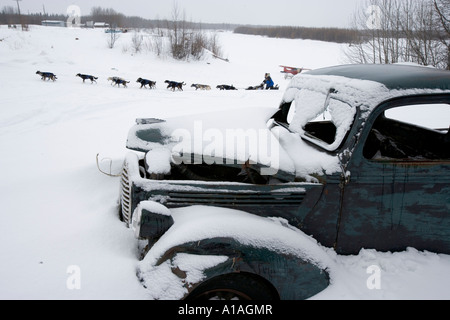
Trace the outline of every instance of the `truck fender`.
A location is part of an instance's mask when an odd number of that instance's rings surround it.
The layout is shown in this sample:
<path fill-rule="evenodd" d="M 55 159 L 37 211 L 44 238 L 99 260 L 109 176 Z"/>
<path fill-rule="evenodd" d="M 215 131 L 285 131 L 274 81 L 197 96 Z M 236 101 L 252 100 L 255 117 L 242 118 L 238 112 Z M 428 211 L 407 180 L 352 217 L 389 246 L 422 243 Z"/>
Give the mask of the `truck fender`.
<path fill-rule="evenodd" d="M 329 273 L 330 269 L 329 257 L 314 240 L 304 236 L 299 230 L 294 230 L 268 218 L 257 217 L 247 213 L 229 209 L 197 207 L 170 210 L 160 204 L 149 201 L 141 203 L 134 215 L 136 222 L 132 224 L 140 237 L 144 236 L 152 241 L 146 256 L 139 264 L 138 275 L 145 287 L 152 288 L 152 274 L 161 273 L 157 269 L 164 268 L 171 271 L 167 278 L 176 277 L 180 292 L 176 299 L 185 299 L 204 297 L 206 292 L 216 291 L 219 285 L 223 289 L 241 293 L 244 298 L 274 300 L 279 298 L 289 300 L 307 299 L 324 290 L 330 283 Z M 254 237 L 249 233 L 243 239 L 239 236 L 256 227 L 270 230 L 269 234 L 256 232 Z M 220 218 L 220 214 L 225 214 L 227 221 L 231 219 L 233 228 L 229 228 Z M 189 238 L 189 233 L 199 235 L 191 241 L 182 241 Z M 216 236 L 205 236 L 213 229 Z M 248 224 L 253 218 L 257 224 Z M 199 230 L 205 230 L 205 235 L 201 235 Z M 184 222 L 177 225 L 177 219 Z M 194 214 L 199 210 L 199 215 Z M 219 216 L 215 216 L 219 210 Z M 146 233 L 151 230 L 151 234 Z M 227 285 L 231 288 L 223 287 Z"/>
<path fill-rule="evenodd" d="M 223 289 L 232 290 L 251 300 L 302 300 L 307 299 L 319 293 L 328 287 L 330 283 L 329 272 L 310 262 L 299 257 L 278 252 L 265 248 L 261 248 L 245 245 L 232 238 L 215 238 L 184 244 L 171 249 L 158 263 L 169 260 L 173 267 L 172 272 L 183 279 L 187 293 L 183 298 L 189 300 L 202 299 L 208 293 L 217 289 Z M 206 256 L 223 257 L 224 261 L 203 270 L 203 276 L 201 280 L 193 283 L 186 281 L 186 275 L 190 272 L 177 265 L 178 254 L 189 254 L 197 257 Z"/>

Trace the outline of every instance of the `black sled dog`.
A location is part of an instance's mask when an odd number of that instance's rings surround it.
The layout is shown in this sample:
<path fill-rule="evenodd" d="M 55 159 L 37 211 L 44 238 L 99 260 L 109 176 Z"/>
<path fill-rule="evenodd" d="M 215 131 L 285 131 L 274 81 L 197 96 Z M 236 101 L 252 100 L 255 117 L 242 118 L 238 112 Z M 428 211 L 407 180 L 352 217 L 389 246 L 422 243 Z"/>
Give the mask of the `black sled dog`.
<path fill-rule="evenodd" d="M 56 75 L 50 72 L 42 72 L 38 71 L 35 73 L 41 76 L 41 80 L 46 81 L 44 80 L 49 80 L 56 81 L 57 79 Z"/>
<path fill-rule="evenodd" d="M 81 78 L 82 80 L 83 78 L 83 82 L 84 84 L 85 80 L 90 80 L 92 84 L 93 82 L 98 83 L 95 81 L 99 78 L 97 77 L 95 77 L 91 75 L 82 74 L 78 73 L 76 76 Z"/>
<path fill-rule="evenodd" d="M 215 88 L 222 90 L 237 90 L 233 85 L 229 86 L 231 85 L 219 85 Z"/>
<path fill-rule="evenodd" d="M 147 79 L 139 78 L 138 78 L 136 82 L 141 84 L 141 87 L 139 88 L 146 88 L 147 84 L 151 90 L 152 89 L 155 88 L 156 85 L 156 81 L 152 81 Z"/>
<path fill-rule="evenodd" d="M 182 82 L 178 82 L 166 80 L 166 81 L 164 82 L 168 84 L 167 89 L 172 89 L 170 90 L 175 91 L 177 89 L 181 91 L 183 91 L 183 85 L 186 85 L 186 83 Z"/>

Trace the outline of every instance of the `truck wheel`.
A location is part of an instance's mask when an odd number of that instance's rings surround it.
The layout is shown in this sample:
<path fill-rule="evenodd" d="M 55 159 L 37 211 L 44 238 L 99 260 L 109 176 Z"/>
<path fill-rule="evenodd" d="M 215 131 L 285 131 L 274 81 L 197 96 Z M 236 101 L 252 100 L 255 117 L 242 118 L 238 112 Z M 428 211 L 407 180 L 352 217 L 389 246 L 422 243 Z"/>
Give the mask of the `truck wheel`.
<path fill-rule="evenodd" d="M 279 296 L 275 289 L 263 279 L 251 274 L 239 273 L 233 273 L 220 276 L 211 279 L 201 284 L 191 292 L 185 300 L 191 301 L 206 300 L 279 300 Z"/>

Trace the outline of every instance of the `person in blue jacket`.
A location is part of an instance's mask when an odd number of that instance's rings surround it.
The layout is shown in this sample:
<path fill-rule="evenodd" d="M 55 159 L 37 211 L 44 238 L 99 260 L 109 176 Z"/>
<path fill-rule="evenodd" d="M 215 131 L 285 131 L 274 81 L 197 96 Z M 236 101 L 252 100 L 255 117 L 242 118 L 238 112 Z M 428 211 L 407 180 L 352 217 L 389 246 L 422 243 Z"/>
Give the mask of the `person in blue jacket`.
<path fill-rule="evenodd" d="M 265 75 L 265 79 L 262 83 L 266 85 L 266 90 L 273 89 L 274 85 L 274 83 L 271 77 L 270 78 L 270 73 L 266 73 Z"/>

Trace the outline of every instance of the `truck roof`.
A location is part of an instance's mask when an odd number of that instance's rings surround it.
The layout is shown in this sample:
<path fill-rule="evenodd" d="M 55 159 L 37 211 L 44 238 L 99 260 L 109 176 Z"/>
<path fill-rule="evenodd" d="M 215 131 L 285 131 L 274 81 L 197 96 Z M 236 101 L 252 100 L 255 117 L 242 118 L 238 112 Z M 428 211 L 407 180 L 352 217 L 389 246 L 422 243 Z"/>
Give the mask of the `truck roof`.
<path fill-rule="evenodd" d="M 391 90 L 400 89 L 398 90 L 413 89 L 433 89 L 450 90 L 450 71 L 435 69 L 435 68 L 412 65 L 393 64 L 389 65 L 371 64 L 356 64 L 352 65 L 345 65 L 330 67 L 309 71 L 304 74 L 315 75 L 325 75 L 340 76 L 355 79 L 375 81 L 384 85 Z"/>

